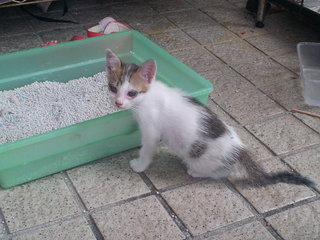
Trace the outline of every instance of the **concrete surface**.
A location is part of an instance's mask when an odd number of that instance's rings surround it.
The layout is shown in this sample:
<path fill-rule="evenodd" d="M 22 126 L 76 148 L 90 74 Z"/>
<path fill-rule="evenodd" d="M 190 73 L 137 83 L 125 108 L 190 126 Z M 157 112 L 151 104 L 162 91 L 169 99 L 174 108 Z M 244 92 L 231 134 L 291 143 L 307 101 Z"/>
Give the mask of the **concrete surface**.
<path fill-rule="evenodd" d="M 153 164 L 145 173 L 137 174 L 129 168 L 129 161 L 138 155 L 137 149 L 122 153 L 6 190 L 0 188 L 0 239 L 8 240 L 37 239 L 113 239 L 180 239 L 235 240 L 254 239 L 301 240 L 320 239 L 320 119 L 291 112 L 294 107 L 320 114 L 320 108 L 307 106 L 303 103 L 296 46 L 301 41 L 320 41 L 320 33 L 314 28 L 287 12 L 274 7 L 266 19 L 264 29 L 254 28 L 254 17 L 245 10 L 245 0 L 193 0 L 135 1 L 69 0 L 69 11 L 64 18 L 79 22 L 79 24 L 41 22 L 17 8 L 0 9 L 0 54 L 36 47 L 50 40 L 67 41 L 74 35 L 85 35 L 85 29 L 96 24 L 103 16 L 111 16 L 132 26 L 204 76 L 215 84 L 216 90 L 210 95 L 209 107 L 228 123 L 235 127 L 256 158 L 267 171 L 293 170 L 311 178 L 316 184 L 315 188 L 282 184 L 255 189 L 238 186 L 231 181 L 218 182 L 206 179 L 195 179 L 187 175 L 184 167 L 176 156 L 168 152 L 165 146 L 160 145 Z M 60 3 L 53 3 L 49 14 L 43 16 L 61 18 L 62 9 Z M 41 14 L 40 10 L 30 7 L 31 11 Z"/>

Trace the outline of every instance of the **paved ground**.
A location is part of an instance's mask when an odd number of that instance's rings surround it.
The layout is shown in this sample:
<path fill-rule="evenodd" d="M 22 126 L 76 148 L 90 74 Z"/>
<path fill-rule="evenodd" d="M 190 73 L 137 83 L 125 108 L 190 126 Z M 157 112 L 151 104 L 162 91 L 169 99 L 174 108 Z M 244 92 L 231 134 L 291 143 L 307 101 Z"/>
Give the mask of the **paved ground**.
<path fill-rule="evenodd" d="M 184 168 L 176 157 L 168 153 L 165 147 L 160 147 L 155 162 L 149 170 L 142 174 L 136 174 L 130 170 L 128 161 L 137 155 L 137 149 L 6 190 L 0 190 L 0 239 L 55 239 L 191 239 L 224 240 L 241 239 L 270 239 L 303 240 L 320 239 L 320 119 L 289 112 L 294 108 L 320 113 L 320 108 L 304 106 L 300 84 L 296 45 L 300 41 L 320 41 L 319 32 L 296 20 L 295 16 L 283 11 L 274 10 L 267 16 L 265 29 L 254 29 L 254 19 L 244 10 L 245 0 L 189 0 L 137 1 L 131 4 L 120 0 L 118 4 L 107 1 L 70 1 L 70 3 L 70 10 L 65 19 L 77 20 L 81 25 L 40 22 L 15 8 L 0 10 L 0 52 L 5 53 L 38 46 L 49 40 L 67 41 L 75 34 L 84 34 L 84 29 L 93 25 L 103 17 L 109 15 L 128 23 L 167 50 L 214 83 L 217 89 L 210 97 L 209 106 L 227 122 L 235 127 L 261 164 L 268 170 L 292 169 L 313 179 L 317 184 L 314 189 L 283 184 L 257 189 L 242 188 L 229 182 L 193 179 L 186 174 Z M 52 6 L 53 10 L 48 16 L 59 17 L 61 13 L 59 6 Z"/>

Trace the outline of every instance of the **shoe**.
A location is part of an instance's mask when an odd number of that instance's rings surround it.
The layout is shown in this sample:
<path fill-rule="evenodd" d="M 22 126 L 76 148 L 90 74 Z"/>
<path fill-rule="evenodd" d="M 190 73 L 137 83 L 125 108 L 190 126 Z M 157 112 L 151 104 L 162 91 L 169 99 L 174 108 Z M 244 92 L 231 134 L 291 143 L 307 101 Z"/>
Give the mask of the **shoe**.
<path fill-rule="evenodd" d="M 87 30 L 87 36 L 90 37 L 100 36 L 102 35 L 109 34 L 126 30 L 130 30 L 131 28 L 131 27 L 123 23 L 117 21 L 111 17 L 106 17 L 99 22 L 99 24 L 92 27 Z"/>

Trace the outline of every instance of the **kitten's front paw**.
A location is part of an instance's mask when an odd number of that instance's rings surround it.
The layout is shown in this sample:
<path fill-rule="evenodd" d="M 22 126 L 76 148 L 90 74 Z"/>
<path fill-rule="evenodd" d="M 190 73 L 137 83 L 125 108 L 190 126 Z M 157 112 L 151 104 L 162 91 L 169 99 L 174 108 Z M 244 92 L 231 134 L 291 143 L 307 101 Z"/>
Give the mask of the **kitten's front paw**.
<path fill-rule="evenodd" d="M 147 166 L 144 166 L 144 164 L 140 164 L 142 163 L 138 160 L 140 159 L 134 159 L 130 161 L 130 165 L 133 170 L 133 171 L 138 172 L 142 172 L 146 170 Z"/>

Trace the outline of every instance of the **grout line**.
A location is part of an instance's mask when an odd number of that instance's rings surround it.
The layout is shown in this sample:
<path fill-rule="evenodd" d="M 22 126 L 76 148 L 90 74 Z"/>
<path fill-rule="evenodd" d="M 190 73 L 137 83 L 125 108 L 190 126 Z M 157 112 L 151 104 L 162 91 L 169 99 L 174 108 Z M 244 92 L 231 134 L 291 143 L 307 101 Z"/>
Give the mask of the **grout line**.
<path fill-rule="evenodd" d="M 96 223 L 91 215 L 87 214 L 89 215 L 85 215 L 86 220 L 96 239 L 97 240 L 104 240 L 104 238 Z"/>
<path fill-rule="evenodd" d="M 281 213 L 288 210 L 293 209 L 297 207 L 298 207 L 314 202 L 320 200 L 320 198 L 319 196 L 315 196 L 296 202 L 292 203 L 276 209 L 271 210 L 267 212 L 263 213 L 260 214 L 261 218 L 264 218 L 269 217 L 276 214 Z"/>
<path fill-rule="evenodd" d="M 240 198 L 244 202 L 246 206 L 255 216 L 259 216 L 260 219 L 259 219 L 262 224 L 267 230 L 273 236 L 278 240 L 283 240 L 283 239 L 276 231 L 271 225 L 269 225 L 265 219 L 268 213 L 276 214 L 278 212 L 272 210 L 268 212 L 265 215 L 264 213 L 260 214 L 259 212 L 249 200 L 236 188 L 234 184 L 232 184 L 229 180 L 225 180 L 224 182 L 228 188 Z M 315 199 L 318 199 L 317 195 L 316 197 L 312 197 L 301 201 L 300 202 L 287 205 L 279 209 L 281 212 L 292 208 L 298 206 L 303 205 L 312 201 Z"/>
<path fill-rule="evenodd" d="M 257 220 L 257 216 L 253 216 L 245 219 L 239 220 L 241 221 L 234 222 L 230 224 L 220 227 L 216 229 L 199 235 L 194 238 L 194 240 L 200 240 L 223 233 L 229 230 L 231 230 L 253 222 Z"/>
<path fill-rule="evenodd" d="M 190 233 L 188 228 L 187 228 L 185 224 L 174 211 L 167 202 L 162 196 L 160 193 L 155 195 L 157 196 L 156 197 L 161 204 L 167 212 L 171 217 L 180 230 L 185 236 L 187 240 L 193 238 L 192 234 Z"/>
<path fill-rule="evenodd" d="M 301 153 L 305 152 L 306 151 L 316 149 L 320 149 L 320 143 L 316 143 L 311 145 L 305 146 L 305 147 L 290 151 L 290 152 L 283 153 L 276 155 L 280 158 L 286 158 L 286 157 Z"/>
<path fill-rule="evenodd" d="M 226 179 L 222 181 L 227 187 L 227 188 L 240 198 L 240 199 L 244 204 L 251 212 L 254 216 L 258 216 L 259 214 L 258 210 L 257 210 L 251 202 L 239 191 L 238 190 L 228 179 Z"/>
<path fill-rule="evenodd" d="M 200 9 L 198 10 L 200 11 L 209 17 L 214 20 L 220 25 L 225 28 L 229 31 L 236 35 L 239 39 L 245 42 L 251 46 L 256 50 L 264 55 L 265 55 L 266 58 L 275 63 L 278 64 L 295 75 L 296 76 L 300 75 L 298 74 L 292 69 L 280 63 L 275 59 L 273 58 L 276 56 L 271 56 L 266 53 L 251 43 L 245 38 L 243 38 L 236 33 L 234 32 L 223 24 L 213 18 L 205 12 Z M 270 99 L 281 107 L 284 111 L 289 112 L 290 112 L 290 108 L 289 110 L 284 106 L 276 100 L 271 97 L 264 91 L 261 88 L 245 77 L 230 65 L 222 59 L 217 56 L 212 52 L 204 45 L 203 45 L 197 41 L 200 45 L 205 47 L 207 51 L 214 55 L 216 57 L 228 66 L 237 73 L 239 74 L 250 83 L 254 86 L 255 86 L 257 90 L 264 94 L 266 97 Z M 318 132 L 310 126 L 305 123 L 300 119 L 293 114 L 292 113 L 293 116 L 309 128 L 315 132 L 319 134 L 319 132 Z M 188 36 L 195 40 L 184 31 Z"/>
<path fill-rule="evenodd" d="M 205 181 L 207 179 L 201 178 L 195 178 L 193 179 L 189 182 L 179 184 L 175 185 L 162 188 L 158 190 L 161 194 L 162 193 L 173 190 L 186 186 L 198 183 L 199 182 Z"/>
<path fill-rule="evenodd" d="M 220 108 L 221 112 L 222 111 L 229 117 L 234 121 L 238 124 L 234 127 L 243 127 L 243 125 L 235 118 L 228 112 L 217 103 L 213 98 L 214 97 L 209 96 L 209 99 Z"/>
<path fill-rule="evenodd" d="M 139 175 L 147 182 L 146 184 L 151 188 L 152 194 L 151 192 L 134 197 L 111 204 L 98 208 L 89 211 L 85 213 L 83 212 L 79 214 L 65 217 L 53 221 L 38 225 L 30 227 L 26 229 L 20 230 L 16 232 L 8 234 L 5 239 L 9 239 L 14 236 L 17 236 L 46 227 L 58 224 L 62 222 L 71 220 L 80 217 L 88 217 L 92 219 L 90 215 L 95 212 L 114 207 L 143 198 L 153 195 L 155 195 L 160 202 L 165 208 L 170 216 L 174 216 L 173 219 L 180 229 L 178 224 L 182 224 L 181 227 L 184 227 L 185 232 L 184 233 L 188 239 L 192 239 L 188 229 L 184 225 L 184 224 L 179 218 L 175 218 L 176 214 L 174 212 L 160 194 L 149 179 L 143 174 Z M 307 204 L 315 201 L 320 200 L 320 195 L 313 197 L 294 203 L 263 213 L 257 215 L 228 225 L 221 228 L 210 231 L 199 236 L 193 239 L 203 239 L 203 236 L 208 236 L 215 235 L 222 232 L 226 230 L 232 229 L 257 220 L 259 221 L 265 218 L 284 211 Z M 99 239 L 104 239 L 102 238 L 96 238 Z M 236 189 L 232 191 L 237 191 Z M 242 193 L 237 193 L 238 195 Z M 247 201 L 246 199 L 243 201 Z"/>
<path fill-rule="evenodd" d="M 314 132 L 318 134 L 320 134 L 320 132 L 318 132 L 318 131 L 314 129 L 303 121 L 303 120 L 298 117 L 294 113 L 289 110 L 287 110 L 288 112 L 289 113 L 296 119 L 304 125 L 310 129 Z"/>
<path fill-rule="evenodd" d="M 265 219 L 262 219 L 259 221 L 268 232 L 277 240 L 284 240 L 278 233 Z"/>
<path fill-rule="evenodd" d="M 81 210 L 82 211 L 87 222 L 89 226 L 97 240 L 103 240 L 104 238 L 101 232 L 97 226 L 94 220 L 90 214 L 89 215 L 88 210 L 80 196 L 75 187 L 73 183 L 68 174 L 64 171 L 62 173 L 64 180 L 67 186 L 78 206 Z"/>
<path fill-rule="evenodd" d="M 136 196 L 125 199 L 117 202 L 108 204 L 103 206 L 98 207 L 94 209 L 90 210 L 89 211 L 90 214 L 105 210 L 115 207 L 120 206 L 127 203 L 130 203 L 137 200 L 148 197 L 153 195 L 155 195 L 150 192 Z"/>
<path fill-rule="evenodd" d="M 0 209 L 0 221 L 3 226 L 5 231 L 4 235 L 10 234 L 10 231 L 7 223 L 1 208 Z"/>
<path fill-rule="evenodd" d="M 79 214 L 66 216 L 52 221 L 30 227 L 25 229 L 19 230 L 16 232 L 12 233 L 8 233 L 7 237 L 18 236 L 23 235 L 23 234 L 37 230 L 54 225 L 67 221 L 69 221 L 80 217 L 84 217 L 87 221 L 91 229 L 91 224 L 92 224 L 96 225 L 93 219 L 92 218 L 91 214 L 99 211 L 107 209 L 124 204 L 130 202 L 146 197 L 153 195 L 150 193 L 146 193 L 148 194 L 143 194 L 136 197 L 134 197 L 111 204 L 91 210 L 83 211 Z M 96 234 L 95 230 L 92 230 L 97 240 L 103 240 L 103 238 L 99 238 Z"/>
<path fill-rule="evenodd" d="M 226 181 L 225 183 L 230 190 L 241 198 L 242 202 L 244 202 L 246 206 L 250 205 L 249 209 L 254 212 L 257 212 L 257 214 L 251 217 L 229 224 L 208 232 L 199 235 L 194 238 L 196 240 L 201 240 L 207 238 L 211 236 L 217 235 L 222 233 L 253 222 L 258 220 L 274 238 L 278 240 L 284 240 L 269 223 L 265 219 L 265 218 L 297 207 L 320 200 L 320 196 L 313 197 L 281 207 L 277 209 L 271 210 L 267 212 L 262 213 L 258 213 L 255 209 L 253 205 L 235 188 L 233 186 L 230 182 Z"/>
<path fill-rule="evenodd" d="M 88 210 L 85 205 L 76 189 L 72 181 L 66 171 L 61 172 L 61 173 L 64 179 L 64 181 L 68 188 L 76 203 L 80 209 L 82 213 L 87 213 Z"/>
<path fill-rule="evenodd" d="M 140 176 L 145 183 L 150 189 L 157 199 L 167 212 L 169 215 L 173 220 L 182 233 L 183 233 L 187 240 L 189 240 L 193 239 L 193 237 L 189 231 L 185 224 L 174 211 L 167 202 L 162 196 L 161 194 L 153 184 L 149 178 L 143 173 L 139 173 Z"/>
<path fill-rule="evenodd" d="M 82 217 L 85 215 L 80 213 L 80 214 L 75 215 L 71 215 L 63 217 L 59 219 L 53 220 L 49 222 L 48 222 L 33 226 L 8 234 L 9 237 L 21 236 L 21 235 L 34 231 L 39 230 L 43 228 L 48 227 L 59 224 L 63 222 L 69 221 L 80 217 Z"/>

